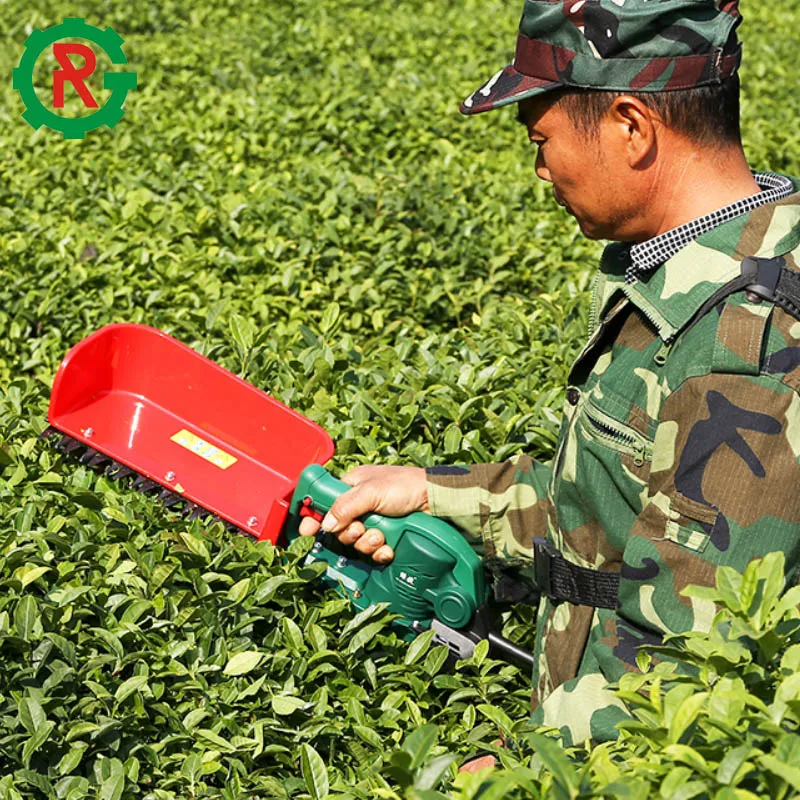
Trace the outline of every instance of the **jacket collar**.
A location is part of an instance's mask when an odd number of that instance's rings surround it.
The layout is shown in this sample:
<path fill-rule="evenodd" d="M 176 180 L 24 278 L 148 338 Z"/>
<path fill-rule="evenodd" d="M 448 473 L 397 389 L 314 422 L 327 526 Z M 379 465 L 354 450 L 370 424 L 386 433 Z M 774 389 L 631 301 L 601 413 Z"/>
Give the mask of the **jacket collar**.
<path fill-rule="evenodd" d="M 689 322 L 695 313 L 718 289 L 740 275 L 740 261 L 749 256 L 768 258 L 791 253 L 798 258 L 788 258 L 789 266 L 796 268 L 800 261 L 800 179 L 792 178 L 796 192 L 783 200 L 760 207 L 699 236 L 644 279 L 625 284 L 625 271 L 630 261 L 630 244 L 612 244 L 606 249 L 601 266 L 599 309 L 605 311 L 611 298 L 621 291 L 656 326 L 660 338 L 669 342 Z"/>

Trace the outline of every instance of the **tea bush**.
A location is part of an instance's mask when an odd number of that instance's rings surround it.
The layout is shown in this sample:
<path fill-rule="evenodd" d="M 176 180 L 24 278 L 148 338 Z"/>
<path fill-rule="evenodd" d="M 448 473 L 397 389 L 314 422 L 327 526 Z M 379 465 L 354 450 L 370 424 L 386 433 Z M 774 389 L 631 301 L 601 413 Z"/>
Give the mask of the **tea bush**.
<path fill-rule="evenodd" d="M 586 334 L 589 287 L 602 244 L 586 240 L 533 174 L 533 155 L 509 111 L 467 119 L 457 113 L 458 102 L 512 56 L 519 7 L 499 2 L 232 2 L 6 0 L 2 7 L 0 65 L 9 78 L 29 33 L 75 15 L 119 32 L 139 83 L 118 126 L 73 142 L 26 125 L 10 79 L 3 84 L 0 201 L 0 524 L 0 798 L 47 798 L 442 797 L 716 797 L 787 796 L 798 786 L 796 613 L 774 597 L 774 564 L 752 565 L 746 584 L 771 587 L 738 607 L 721 586 L 721 624 L 711 637 L 689 636 L 670 645 L 699 667 L 696 677 L 678 679 L 657 669 L 622 686 L 636 713 L 617 744 L 563 751 L 557 741 L 525 729 L 530 687 L 527 674 L 477 653 L 451 672 L 427 635 L 409 646 L 398 639 L 381 607 L 357 616 L 302 563 L 304 541 L 285 553 L 197 522 L 188 524 L 131 491 L 65 460 L 41 442 L 52 377 L 67 348 L 109 321 L 138 321 L 167 331 L 323 425 L 338 443 L 333 472 L 362 463 L 444 463 L 501 459 L 520 450 L 546 460 L 552 455 L 567 371 Z M 743 125 L 752 166 L 800 173 L 793 33 L 800 23 L 800 3 L 790 0 L 778 6 L 746 2 Z M 502 767 L 490 776 L 456 775 L 456 763 L 500 739 Z M 505 634 L 529 645 L 534 634 L 531 609 L 505 614 Z M 43 55 L 36 72 L 44 83 L 54 65 Z"/>

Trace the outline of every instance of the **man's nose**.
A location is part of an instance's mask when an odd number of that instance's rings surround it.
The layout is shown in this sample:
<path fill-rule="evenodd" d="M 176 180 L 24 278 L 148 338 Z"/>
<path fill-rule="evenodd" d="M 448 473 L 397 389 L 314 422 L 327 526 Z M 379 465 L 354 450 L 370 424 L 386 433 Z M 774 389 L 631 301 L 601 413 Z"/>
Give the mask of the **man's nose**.
<path fill-rule="evenodd" d="M 537 177 L 547 182 L 552 182 L 550 172 L 545 163 L 541 150 L 542 149 L 538 149 L 535 165 L 535 170 Z"/>

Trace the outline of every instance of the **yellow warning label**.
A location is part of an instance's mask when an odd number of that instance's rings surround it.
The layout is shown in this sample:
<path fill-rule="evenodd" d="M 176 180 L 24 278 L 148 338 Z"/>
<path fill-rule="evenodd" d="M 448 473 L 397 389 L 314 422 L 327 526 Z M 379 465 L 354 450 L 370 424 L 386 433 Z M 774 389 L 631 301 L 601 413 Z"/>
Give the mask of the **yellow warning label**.
<path fill-rule="evenodd" d="M 237 462 L 237 458 L 232 455 L 227 453 L 185 429 L 182 429 L 171 437 L 171 441 L 176 443 L 189 450 L 223 470 Z"/>

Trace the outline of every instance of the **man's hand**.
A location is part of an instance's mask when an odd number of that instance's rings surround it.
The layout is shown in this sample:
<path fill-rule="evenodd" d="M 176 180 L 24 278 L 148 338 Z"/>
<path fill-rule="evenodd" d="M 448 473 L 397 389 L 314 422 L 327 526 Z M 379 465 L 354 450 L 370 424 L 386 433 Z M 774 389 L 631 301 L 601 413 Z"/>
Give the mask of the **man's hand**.
<path fill-rule="evenodd" d="M 385 544 L 384 535 L 377 529 L 367 529 L 357 518 L 371 512 L 376 512 L 387 516 L 400 517 L 416 511 L 428 511 L 425 468 L 406 466 L 360 466 L 341 476 L 341 480 L 353 487 L 338 497 L 321 523 L 307 516 L 300 522 L 299 533 L 305 536 L 314 535 L 321 529 L 333 533 L 341 543 L 354 546 L 357 551 L 370 556 L 377 562 L 386 564 L 395 557 L 392 548 Z"/>

